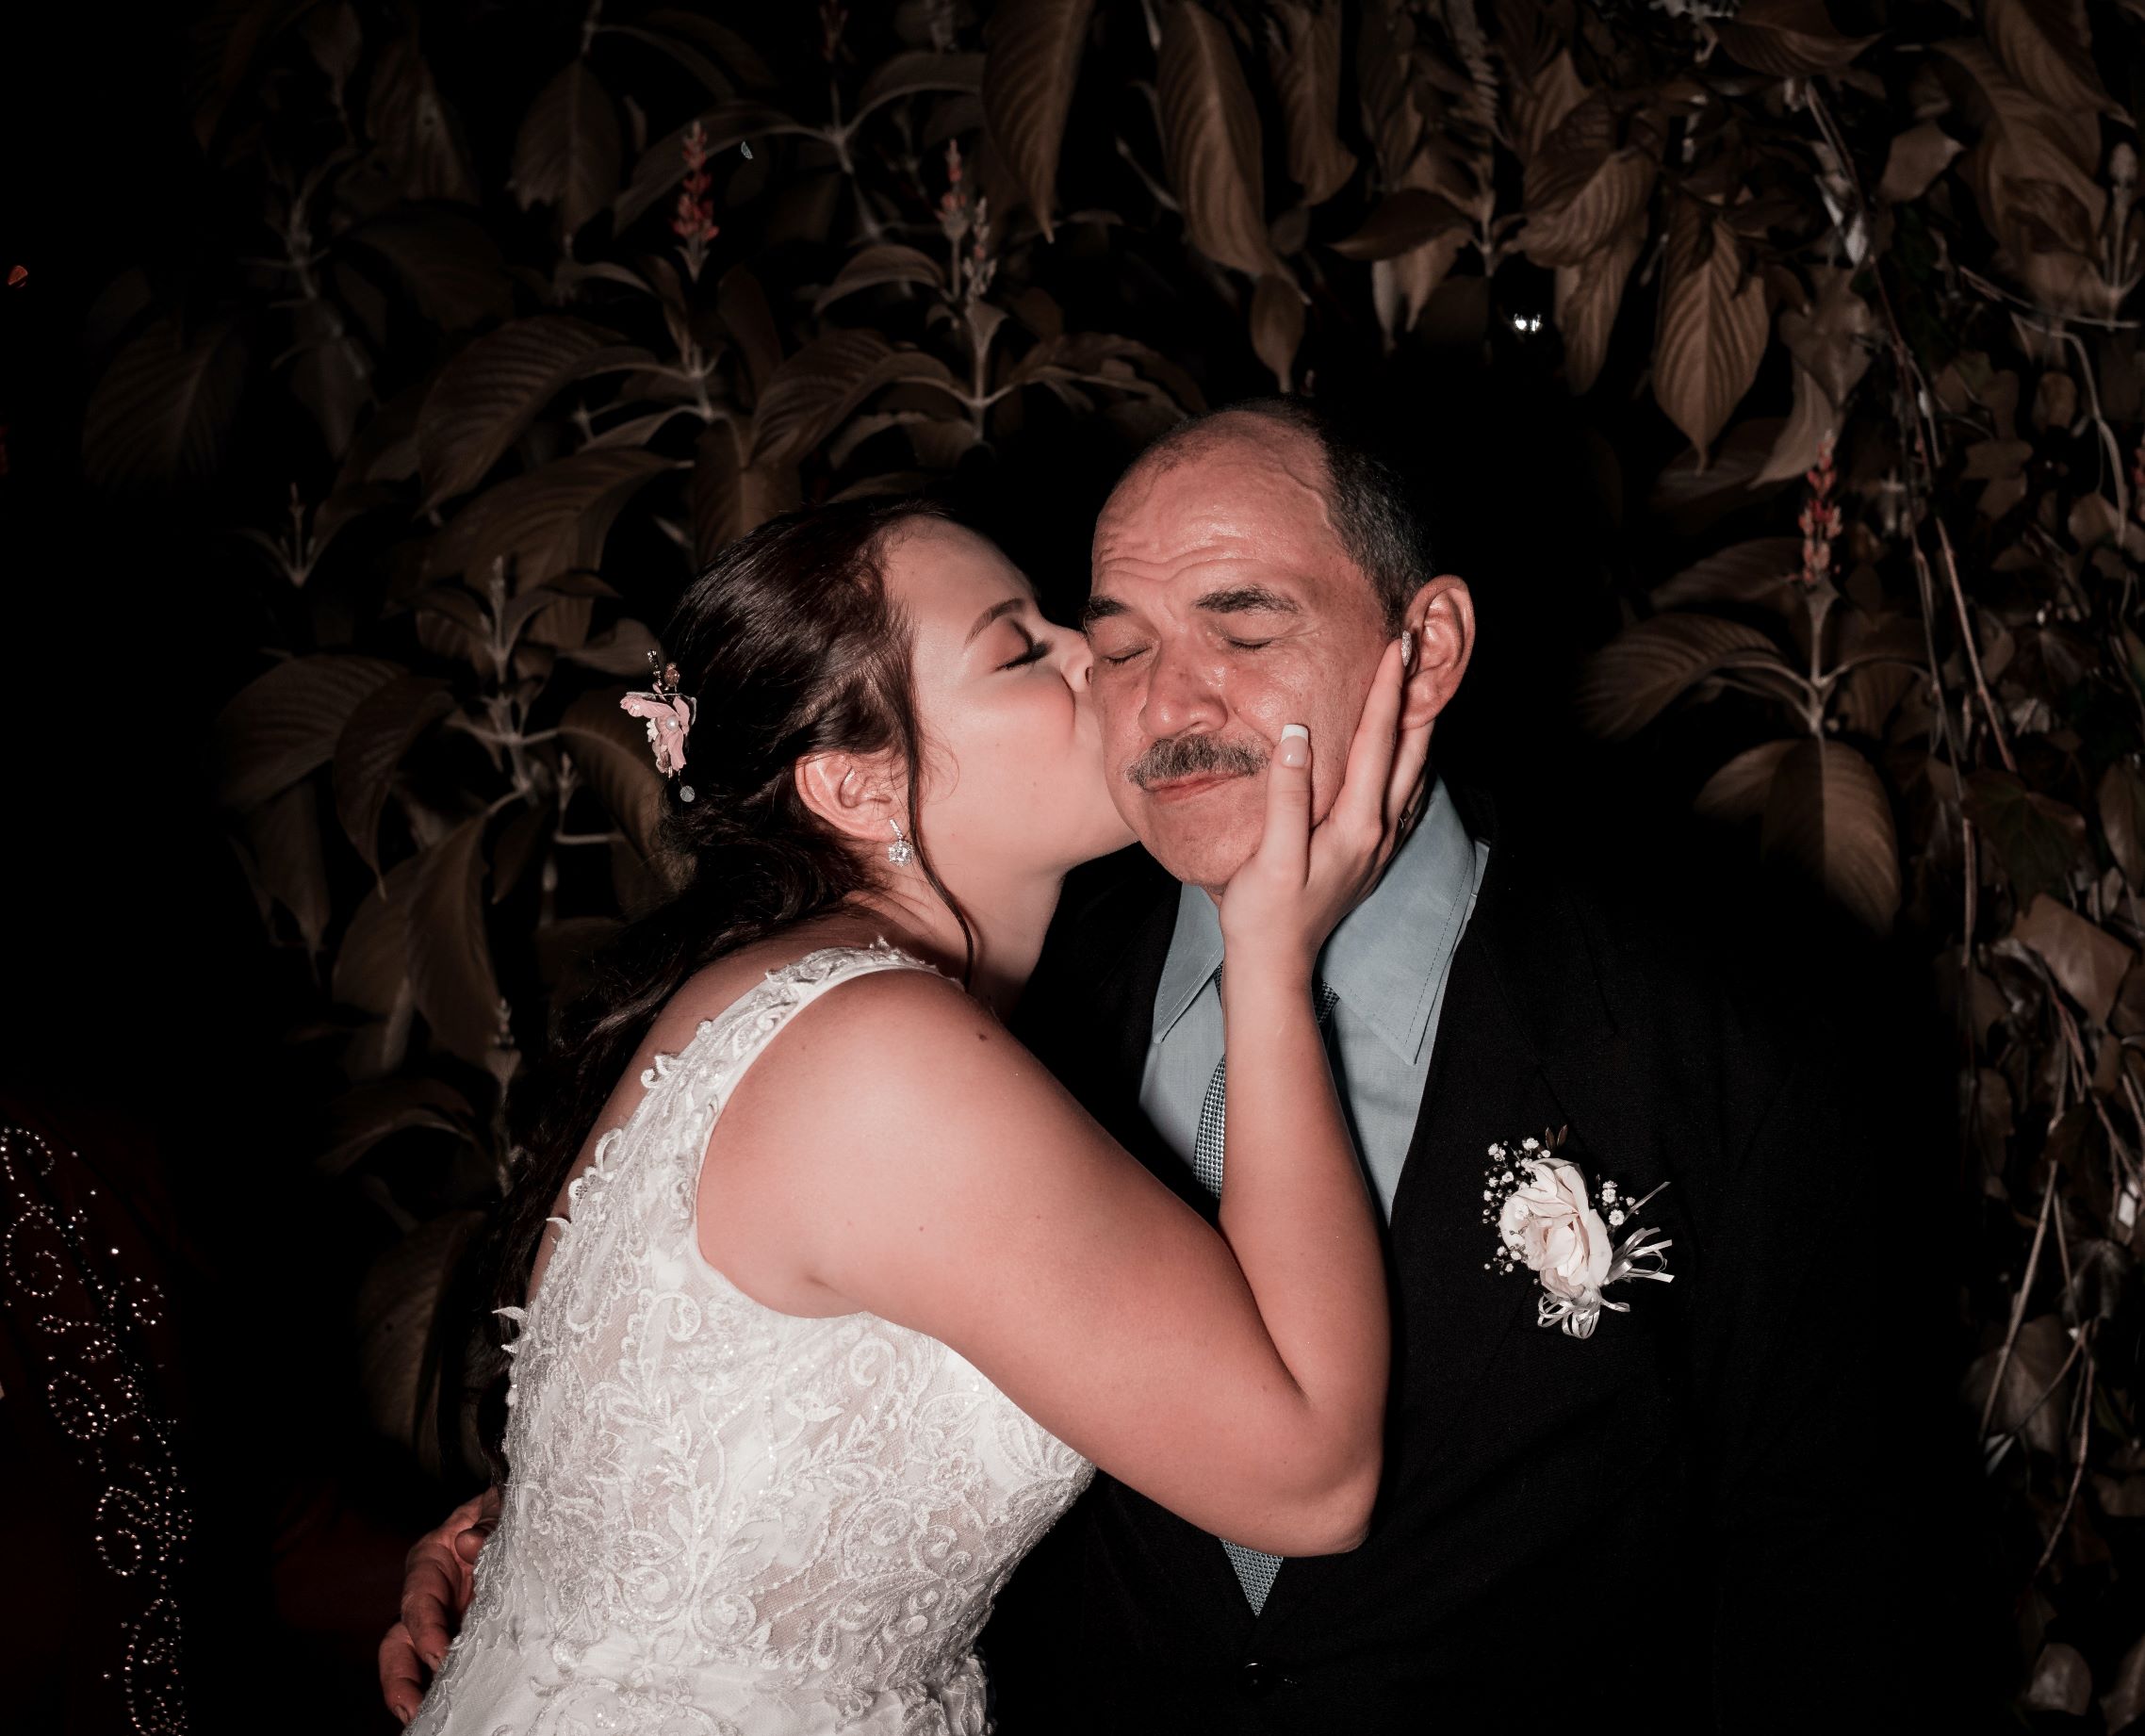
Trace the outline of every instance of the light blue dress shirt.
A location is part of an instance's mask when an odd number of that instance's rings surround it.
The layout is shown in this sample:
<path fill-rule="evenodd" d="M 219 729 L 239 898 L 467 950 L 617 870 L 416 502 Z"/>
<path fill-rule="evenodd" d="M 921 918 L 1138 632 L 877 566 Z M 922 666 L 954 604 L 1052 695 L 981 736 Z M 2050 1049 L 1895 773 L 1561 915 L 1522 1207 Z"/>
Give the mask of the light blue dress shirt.
<path fill-rule="evenodd" d="M 1395 1193 L 1416 1126 L 1451 961 L 1482 884 L 1489 846 L 1470 838 L 1441 780 L 1433 782 L 1424 814 L 1370 894 L 1337 925 L 1320 955 L 1318 976 L 1338 995 L 1326 1040 L 1341 1104 L 1384 1218 L 1389 1221 Z M 1217 973 L 1224 946 L 1216 906 L 1203 889 L 1187 885 L 1181 892 L 1176 924 L 1157 990 L 1139 1101 L 1154 1128 L 1187 1167 L 1191 1165 L 1203 1100 L 1225 1044 Z"/>

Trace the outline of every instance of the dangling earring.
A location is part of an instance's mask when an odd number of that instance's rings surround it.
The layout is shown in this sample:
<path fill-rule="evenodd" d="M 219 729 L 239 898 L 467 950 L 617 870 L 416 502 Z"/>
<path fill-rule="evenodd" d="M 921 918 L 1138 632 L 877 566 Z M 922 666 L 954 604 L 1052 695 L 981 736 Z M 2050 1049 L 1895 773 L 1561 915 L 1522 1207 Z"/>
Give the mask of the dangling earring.
<path fill-rule="evenodd" d="M 898 822 L 889 819 L 894 834 L 894 840 L 887 848 L 887 860 L 897 867 L 907 865 L 914 860 L 914 849 L 910 843 L 903 837 Z"/>

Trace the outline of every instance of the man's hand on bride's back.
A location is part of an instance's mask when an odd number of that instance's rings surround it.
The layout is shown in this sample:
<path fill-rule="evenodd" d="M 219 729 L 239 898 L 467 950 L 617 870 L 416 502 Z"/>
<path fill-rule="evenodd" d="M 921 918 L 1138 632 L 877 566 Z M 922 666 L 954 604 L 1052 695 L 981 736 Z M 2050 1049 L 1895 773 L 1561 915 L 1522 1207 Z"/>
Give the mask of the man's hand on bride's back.
<path fill-rule="evenodd" d="M 496 1486 L 456 1507 L 441 1525 L 419 1539 L 406 1558 L 400 1620 L 383 1636 L 378 1660 L 380 1684 L 387 1708 L 404 1725 L 413 1718 L 423 1697 L 426 1674 L 438 1669 L 471 1598 L 475 1561 L 500 1515 L 500 1496 Z"/>
<path fill-rule="evenodd" d="M 1269 768 L 1266 824 L 1260 845 L 1223 890 L 1219 912 L 1230 962 L 1308 974 L 1328 935 L 1376 883 L 1396 848 L 1427 758 L 1430 723 L 1400 729 L 1406 680 L 1401 643 L 1394 641 L 1379 664 L 1354 736 L 1341 787 L 1324 820 L 1312 824 L 1314 747 L 1305 733 L 1292 726 L 1276 747 Z"/>

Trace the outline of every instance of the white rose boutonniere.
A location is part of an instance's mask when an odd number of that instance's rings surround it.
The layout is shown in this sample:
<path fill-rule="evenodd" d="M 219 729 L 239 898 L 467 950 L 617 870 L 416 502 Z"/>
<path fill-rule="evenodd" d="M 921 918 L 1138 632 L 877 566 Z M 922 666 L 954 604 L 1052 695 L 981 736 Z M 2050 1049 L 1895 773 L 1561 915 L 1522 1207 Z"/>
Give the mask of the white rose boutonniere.
<path fill-rule="evenodd" d="M 1540 1138 L 1490 1144 L 1483 1196 L 1484 1220 L 1495 1224 L 1500 1243 L 1485 1267 L 1508 1272 L 1522 1267 L 1535 1272 L 1544 1293 L 1538 1301 L 1537 1322 L 1579 1338 L 1591 1337 L 1604 1309 L 1628 1313 L 1629 1304 L 1604 1297 L 1607 1286 L 1630 1277 L 1671 1283 L 1662 1256 L 1673 1244 L 1646 1226 L 1617 1236 L 1660 1188 L 1627 1205 L 1613 1181 L 1600 1183 L 1598 1207 L 1590 1200 L 1586 1180 L 1578 1165 L 1554 1154 L 1564 1142 L 1565 1129 Z"/>

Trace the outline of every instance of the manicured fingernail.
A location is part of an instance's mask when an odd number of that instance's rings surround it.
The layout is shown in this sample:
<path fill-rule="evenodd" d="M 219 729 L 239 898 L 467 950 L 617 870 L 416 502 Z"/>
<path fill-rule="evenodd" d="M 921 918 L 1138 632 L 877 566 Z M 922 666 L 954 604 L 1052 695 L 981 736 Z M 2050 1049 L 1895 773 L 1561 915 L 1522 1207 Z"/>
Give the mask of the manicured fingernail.
<path fill-rule="evenodd" d="M 1404 630 L 1400 640 L 1403 670 L 1411 669 L 1413 663 L 1415 637 L 1412 630 Z"/>
<path fill-rule="evenodd" d="M 1307 764 L 1309 753 L 1309 732 L 1305 727 L 1298 724 L 1288 724 L 1282 730 L 1278 751 L 1279 762 L 1285 766 L 1294 768 Z"/>

